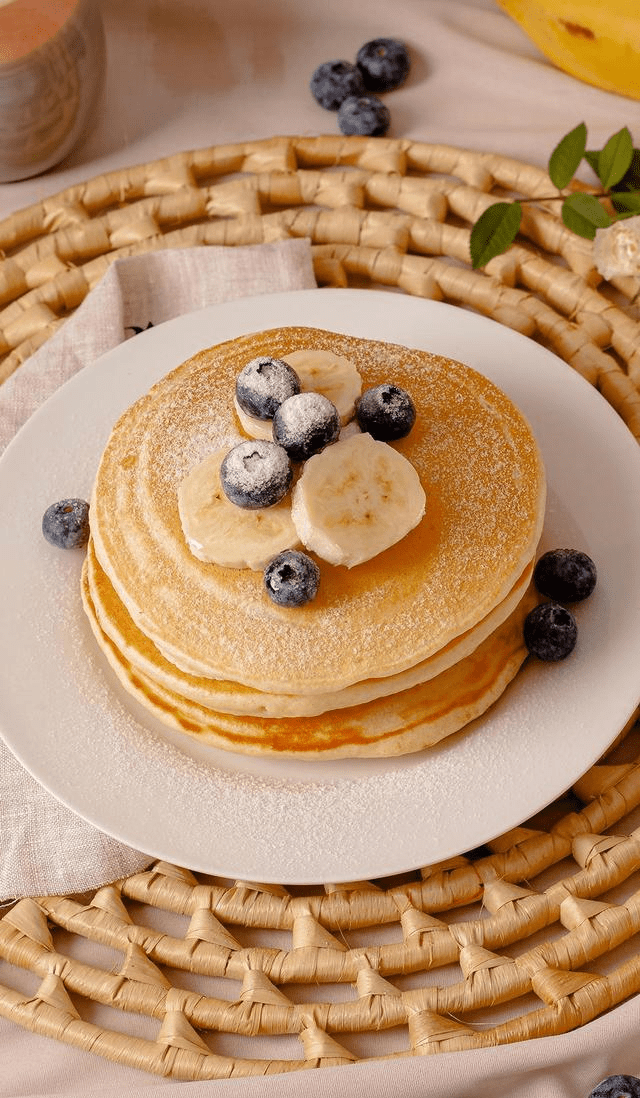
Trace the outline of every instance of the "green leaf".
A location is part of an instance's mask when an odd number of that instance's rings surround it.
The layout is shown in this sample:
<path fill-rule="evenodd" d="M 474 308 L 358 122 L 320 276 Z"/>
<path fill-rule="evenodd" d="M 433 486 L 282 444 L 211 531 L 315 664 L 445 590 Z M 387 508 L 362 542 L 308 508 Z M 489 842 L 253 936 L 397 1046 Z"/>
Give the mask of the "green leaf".
<path fill-rule="evenodd" d="M 614 207 L 618 213 L 624 216 L 630 216 L 636 214 L 640 214 L 640 193 L 636 192 L 628 192 L 622 191 L 620 192 L 614 192 L 611 196 L 611 200 Z"/>
<path fill-rule="evenodd" d="M 500 202 L 488 207 L 472 227 L 470 242 L 471 261 L 474 269 L 485 266 L 492 258 L 506 251 L 515 238 L 520 226 L 522 211 L 520 202 Z"/>
<path fill-rule="evenodd" d="M 586 150 L 584 156 L 596 175 L 600 178 L 599 171 L 599 166 L 600 152 L 596 151 Z"/>
<path fill-rule="evenodd" d="M 571 181 L 585 153 L 587 136 L 587 131 L 584 123 L 580 123 L 577 127 L 565 136 L 561 140 L 553 151 L 549 160 L 548 168 L 549 176 L 556 187 L 561 190 Z"/>
<path fill-rule="evenodd" d="M 599 160 L 598 174 L 604 187 L 609 188 L 620 182 L 630 167 L 633 159 L 633 143 L 631 135 L 627 127 L 624 127 L 610 138 L 600 153 Z"/>
<path fill-rule="evenodd" d="M 631 191 L 640 189 L 640 150 L 634 148 L 630 166 L 620 182 L 612 186 L 612 191 L 627 190 Z"/>
<path fill-rule="evenodd" d="M 571 195 L 564 200 L 562 207 L 562 219 L 565 225 L 576 234 L 589 239 L 594 239 L 596 228 L 607 227 L 612 224 L 612 219 L 604 208 L 594 196 L 579 192 Z"/>

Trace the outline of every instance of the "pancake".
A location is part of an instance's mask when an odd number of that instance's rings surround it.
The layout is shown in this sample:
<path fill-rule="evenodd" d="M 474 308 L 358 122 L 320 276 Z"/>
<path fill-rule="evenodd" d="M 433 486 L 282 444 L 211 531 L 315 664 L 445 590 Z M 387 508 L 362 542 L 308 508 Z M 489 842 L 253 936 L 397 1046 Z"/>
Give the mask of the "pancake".
<path fill-rule="evenodd" d="M 193 676 L 181 671 L 163 657 L 157 648 L 136 626 L 98 562 L 90 540 L 87 550 L 85 596 L 90 599 L 91 613 L 99 627 L 97 639 L 104 649 L 109 641 L 130 668 L 130 677 L 138 673 L 142 679 L 148 678 L 172 694 L 218 712 L 265 717 L 309 716 L 366 702 L 404 690 L 433 678 L 470 653 L 506 619 L 521 601 L 531 581 L 533 562 L 529 564 L 507 597 L 475 627 L 463 634 L 429 659 L 397 675 L 367 680 L 327 694 L 277 694 L 260 691 L 242 684 Z"/>
<path fill-rule="evenodd" d="M 166 724 L 218 748 L 254 755 L 298 756 L 307 759 L 330 759 L 358 755 L 372 757 L 399 755 L 431 747 L 481 716 L 503 693 L 520 668 L 527 654 L 523 639 L 524 616 L 539 599 L 530 587 L 509 616 L 470 654 L 424 684 L 366 703 L 313 716 L 271 719 L 214 712 L 180 696 L 133 667 L 101 629 L 93 605 L 85 566 L 83 573 L 82 599 L 96 638 L 123 686 L 153 715 Z"/>
<path fill-rule="evenodd" d="M 119 419 L 108 441 L 98 470 L 91 502 L 91 525 L 96 559 L 134 625 L 180 673 L 270 694 L 298 696 L 335 694 L 355 684 L 397 676 L 437 655 L 477 626 L 508 598 L 534 557 L 544 517 L 545 475 L 536 442 L 524 417 L 495 385 L 463 364 L 421 351 L 309 328 L 282 328 L 244 336 L 200 352 L 160 381 Z M 233 406 L 235 377 L 249 360 L 263 354 L 281 358 L 303 348 L 330 350 L 355 362 L 367 387 L 390 381 L 409 390 L 416 406 L 416 423 L 409 436 L 393 444 L 415 467 L 428 497 L 425 517 L 403 540 L 372 559 L 349 569 L 321 562 L 321 585 L 316 600 L 302 607 L 286 610 L 265 597 L 261 573 L 203 563 L 191 554 L 181 529 L 176 492 L 185 475 L 211 451 L 243 440 Z M 412 709 L 424 687 L 419 687 L 407 708 L 407 736 L 395 730 L 379 741 L 402 751 L 401 743 L 428 743 L 424 720 Z M 350 741 L 349 753 L 369 753 L 373 738 L 363 731 Z M 344 715 L 341 710 L 322 736 L 335 746 Z M 302 752 L 307 718 L 286 741 Z M 497 652 L 489 677 L 495 685 L 506 663 Z M 242 736 L 242 749 L 261 750 L 261 737 Z M 491 647 L 490 637 L 475 648 L 475 657 Z M 264 750 L 278 751 L 282 736 Z M 467 674 L 460 691 L 473 689 Z M 128 677 L 143 681 L 139 668 Z M 456 665 L 441 673 L 455 675 Z"/>

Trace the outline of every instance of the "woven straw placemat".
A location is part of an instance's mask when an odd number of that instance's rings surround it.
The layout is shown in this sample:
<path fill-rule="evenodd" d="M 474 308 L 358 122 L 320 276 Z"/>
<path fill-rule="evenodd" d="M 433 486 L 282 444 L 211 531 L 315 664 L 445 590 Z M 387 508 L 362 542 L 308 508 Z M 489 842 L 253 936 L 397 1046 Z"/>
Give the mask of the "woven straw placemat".
<path fill-rule="evenodd" d="M 640 954 L 632 938 L 640 929 L 640 770 L 640 730 L 632 718 L 606 757 L 548 810 L 487 846 L 399 878 L 306 888 L 220 880 L 165 863 L 88 895 L 21 900 L 0 919 L 0 954 L 21 989 L 0 985 L 0 1014 L 21 1026 L 148 1072 L 194 1080 L 266 1073 L 487 1046 L 561 1033 L 584 1024 L 640 991 Z M 640 440 L 640 324 L 635 307 L 640 281 L 627 277 L 604 283 L 593 266 L 591 244 L 564 228 L 549 177 L 537 168 L 499 156 L 403 140 L 332 137 L 282 137 L 185 153 L 76 185 L 0 223 L 0 380 L 8 378 L 73 312 L 116 257 L 154 249 L 213 244 L 254 244 L 294 236 L 310 238 L 319 285 L 373 287 L 444 300 L 482 313 L 547 345 L 599 389 Z M 490 203 L 508 194 L 530 198 L 517 242 L 479 273 L 469 266 L 469 227 Z M 112 1029 L 92 1021 L 94 1002 L 121 1012 Z M 82 939 L 101 944 L 103 965 L 83 960 Z M 264 1056 L 265 1040 L 280 1044 L 282 1057 Z"/>

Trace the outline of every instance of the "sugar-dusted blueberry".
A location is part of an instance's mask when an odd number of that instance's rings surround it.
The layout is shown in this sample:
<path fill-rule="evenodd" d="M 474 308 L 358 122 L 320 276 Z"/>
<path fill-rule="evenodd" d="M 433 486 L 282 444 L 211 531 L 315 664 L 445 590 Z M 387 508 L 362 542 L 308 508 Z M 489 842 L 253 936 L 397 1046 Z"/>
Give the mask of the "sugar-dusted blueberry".
<path fill-rule="evenodd" d="M 253 510 L 273 506 L 285 496 L 291 485 L 293 473 L 290 460 L 284 449 L 273 442 L 266 440 L 247 440 L 233 447 L 224 457 L 220 467 L 220 483 L 225 494 L 230 501 L 241 508 Z"/>
<path fill-rule="evenodd" d="M 531 654 L 546 662 L 556 662 L 565 658 L 573 651 L 577 640 L 577 626 L 575 618 L 568 609 L 554 602 L 547 602 L 539 605 L 529 612 L 524 621 L 524 639 L 526 647 Z"/>
<path fill-rule="evenodd" d="M 309 390 L 293 396 L 281 404 L 273 418 L 273 434 L 275 442 L 285 449 L 292 461 L 303 461 L 326 447 L 337 439 L 340 431 L 340 417 L 335 405 L 325 395 Z"/>
<path fill-rule="evenodd" d="M 364 44 L 357 53 L 356 63 L 362 74 L 366 89 L 376 92 L 383 92 L 392 90 L 400 86 L 406 78 L 410 69 L 410 57 L 406 46 L 398 40 L 382 37 L 370 41 Z"/>
<path fill-rule="evenodd" d="M 236 398 L 240 407 L 248 414 L 262 420 L 271 419 L 279 406 L 284 400 L 300 391 L 301 385 L 299 377 L 293 368 L 285 361 L 267 356 L 260 356 L 248 362 L 236 379 Z"/>
<path fill-rule="evenodd" d="M 587 1098 L 640 1098 L 640 1080 L 637 1076 L 625 1075 L 614 1075 L 605 1078 L 591 1091 Z"/>
<path fill-rule="evenodd" d="M 365 90 L 362 73 L 356 65 L 344 60 L 333 60 L 320 64 L 313 73 L 310 82 L 310 89 L 317 102 L 324 108 L 336 111 L 347 97 L 364 94 Z"/>
<path fill-rule="evenodd" d="M 363 94 L 346 98 L 339 107 L 337 116 L 338 126 L 341 132 L 346 135 L 377 136 L 384 136 L 389 129 L 391 118 L 389 110 L 378 97 L 372 94 Z"/>
<path fill-rule="evenodd" d="M 365 391 L 356 403 L 356 418 L 361 430 L 367 432 L 379 441 L 392 441 L 405 437 L 411 430 L 416 420 L 416 411 L 412 398 L 402 387 L 389 383 L 385 383 Z"/>
<path fill-rule="evenodd" d="M 537 562 L 534 571 L 534 580 L 537 590 L 542 594 L 560 603 L 583 601 L 594 591 L 597 579 L 596 565 L 590 557 L 582 551 L 570 549 L 554 549 L 543 554 Z"/>
<path fill-rule="evenodd" d="M 317 593 L 320 579 L 320 568 L 308 555 L 296 550 L 284 550 L 266 566 L 264 573 L 264 584 L 269 597 L 279 605 L 289 607 L 298 607 L 314 599 Z"/>
<path fill-rule="evenodd" d="M 69 498 L 56 502 L 48 507 L 42 518 L 42 532 L 46 540 L 51 544 L 59 548 L 68 549 L 85 547 L 89 538 L 89 504 L 85 500 L 77 498 Z"/>

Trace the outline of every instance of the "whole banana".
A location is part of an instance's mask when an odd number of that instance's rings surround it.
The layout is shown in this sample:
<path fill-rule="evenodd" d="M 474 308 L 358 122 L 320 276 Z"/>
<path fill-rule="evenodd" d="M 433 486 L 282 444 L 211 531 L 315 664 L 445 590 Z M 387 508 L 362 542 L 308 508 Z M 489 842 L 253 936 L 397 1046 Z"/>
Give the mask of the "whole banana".
<path fill-rule="evenodd" d="M 517 22 L 548 59 L 568 74 L 602 89 L 640 100 L 640 6 L 632 0 L 497 0 L 499 6 Z"/>

